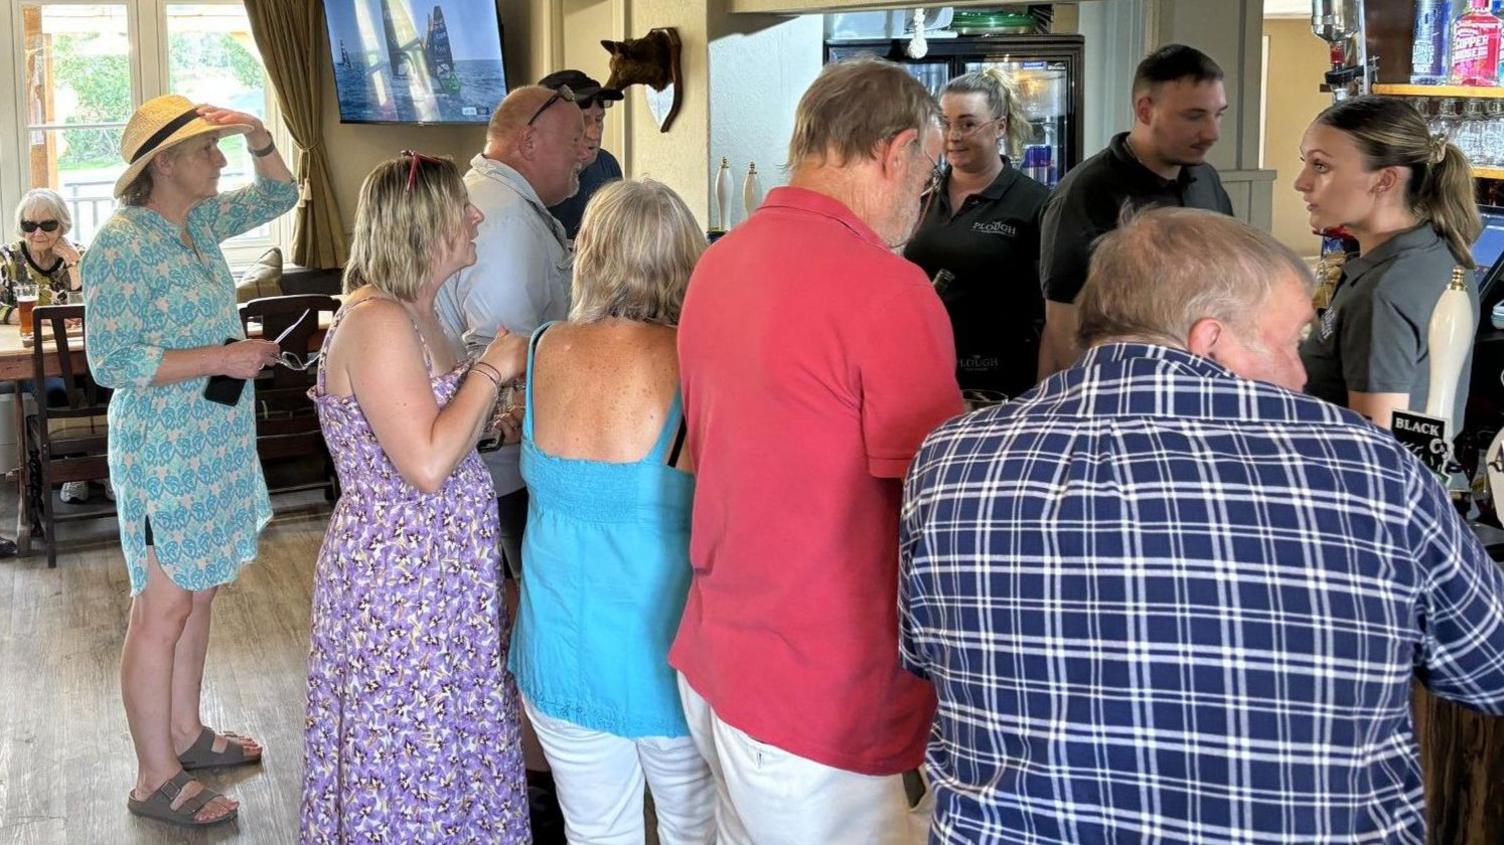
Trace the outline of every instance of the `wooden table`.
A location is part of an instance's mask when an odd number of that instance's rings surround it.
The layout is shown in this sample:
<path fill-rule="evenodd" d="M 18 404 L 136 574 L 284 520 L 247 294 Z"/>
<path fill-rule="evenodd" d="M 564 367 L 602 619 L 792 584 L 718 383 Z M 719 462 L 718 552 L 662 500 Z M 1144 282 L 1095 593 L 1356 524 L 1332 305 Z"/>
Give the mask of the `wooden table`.
<path fill-rule="evenodd" d="M 33 348 L 22 344 L 19 326 L 0 323 L 0 381 L 19 381 L 34 378 Z M 71 346 L 76 345 L 77 349 L 72 354 L 75 367 L 86 367 L 82 338 L 78 337 Z M 54 356 L 47 361 L 47 375 L 58 375 L 60 371 L 57 360 Z"/>

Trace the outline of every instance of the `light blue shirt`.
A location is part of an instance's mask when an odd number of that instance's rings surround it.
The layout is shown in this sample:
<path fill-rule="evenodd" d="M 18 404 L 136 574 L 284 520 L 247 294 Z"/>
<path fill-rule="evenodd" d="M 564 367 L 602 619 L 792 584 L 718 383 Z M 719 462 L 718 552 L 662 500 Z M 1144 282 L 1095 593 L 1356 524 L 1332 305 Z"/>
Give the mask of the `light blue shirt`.
<path fill-rule="evenodd" d="M 476 240 L 477 261 L 447 281 L 436 296 L 436 309 L 447 333 L 473 355 L 483 350 L 494 337 L 498 324 L 515 334 L 529 335 L 543 323 L 568 317 L 572 256 L 563 227 L 550 213 L 526 178 L 513 167 L 477 154 L 464 178 L 471 202 L 485 215 Z M 520 446 L 511 445 L 483 455 L 499 497 L 524 487 L 519 468 Z"/>
<path fill-rule="evenodd" d="M 655 446 L 641 461 L 626 463 L 559 458 L 537 448 L 533 431 L 532 384 L 530 380 L 524 424 L 522 468 L 530 492 L 520 604 L 508 661 L 520 690 L 539 711 L 585 728 L 628 738 L 689 736 L 673 671 L 666 656 L 682 616 L 690 582 L 689 535 L 694 477 L 668 464 L 669 451 L 682 419 L 681 397 L 676 393 Z"/>

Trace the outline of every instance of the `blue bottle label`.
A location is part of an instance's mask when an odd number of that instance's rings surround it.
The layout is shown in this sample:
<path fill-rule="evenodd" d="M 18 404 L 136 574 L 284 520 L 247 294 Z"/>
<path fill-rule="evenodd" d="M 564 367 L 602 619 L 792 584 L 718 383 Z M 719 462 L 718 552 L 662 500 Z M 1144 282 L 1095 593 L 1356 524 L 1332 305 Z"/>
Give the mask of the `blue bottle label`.
<path fill-rule="evenodd" d="M 1453 9 L 1451 0 L 1417 0 L 1412 47 L 1412 67 L 1411 82 L 1418 84 L 1434 84 L 1446 82 L 1449 71 L 1449 32 Z"/>

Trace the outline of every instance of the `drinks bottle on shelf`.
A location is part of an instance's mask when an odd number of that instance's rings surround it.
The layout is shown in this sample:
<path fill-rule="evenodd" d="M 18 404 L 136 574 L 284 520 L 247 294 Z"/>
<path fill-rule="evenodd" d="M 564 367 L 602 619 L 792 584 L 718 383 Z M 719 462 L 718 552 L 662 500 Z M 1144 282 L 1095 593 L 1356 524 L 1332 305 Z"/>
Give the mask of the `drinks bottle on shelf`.
<path fill-rule="evenodd" d="M 1412 84 L 1431 85 L 1446 85 L 1450 78 L 1450 25 L 1452 17 L 1452 0 L 1417 0 L 1412 45 Z"/>
<path fill-rule="evenodd" d="M 1480 86 L 1496 86 L 1499 81 L 1501 34 L 1504 29 L 1504 22 L 1490 12 L 1490 0 L 1470 0 L 1470 11 L 1458 18 L 1453 27 L 1451 65 L 1451 82 L 1455 85 Z"/>

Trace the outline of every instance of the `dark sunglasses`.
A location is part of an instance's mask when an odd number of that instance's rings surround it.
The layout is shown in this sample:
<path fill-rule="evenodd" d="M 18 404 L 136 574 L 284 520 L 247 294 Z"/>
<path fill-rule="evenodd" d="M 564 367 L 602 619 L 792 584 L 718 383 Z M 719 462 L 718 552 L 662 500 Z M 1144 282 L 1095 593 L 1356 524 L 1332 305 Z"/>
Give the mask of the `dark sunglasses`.
<path fill-rule="evenodd" d="M 59 228 L 60 224 L 58 220 L 46 220 L 42 221 L 22 221 L 20 227 L 23 233 L 29 234 L 34 232 L 38 229 L 50 233 L 55 231 Z"/>
<path fill-rule="evenodd" d="M 572 103 L 577 103 L 577 98 L 573 91 L 566 85 L 560 85 L 555 91 L 533 114 L 526 126 L 532 126 L 537 119 L 551 106 L 558 101 L 563 100 Z"/>
<path fill-rule="evenodd" d="M 434 164 L 440 164 L 444 160 L 435 157 L 426 155 L 413 150 L 403 150 L 400 155 L 410 158 L 410 164 L 406 184 L 406 190 L 411 191 L 415 184 L 420 162 Z"/>

